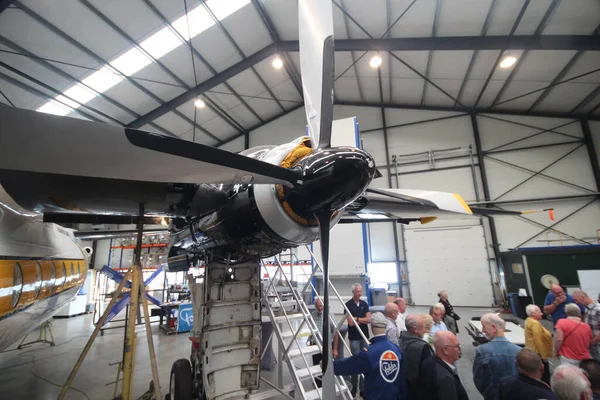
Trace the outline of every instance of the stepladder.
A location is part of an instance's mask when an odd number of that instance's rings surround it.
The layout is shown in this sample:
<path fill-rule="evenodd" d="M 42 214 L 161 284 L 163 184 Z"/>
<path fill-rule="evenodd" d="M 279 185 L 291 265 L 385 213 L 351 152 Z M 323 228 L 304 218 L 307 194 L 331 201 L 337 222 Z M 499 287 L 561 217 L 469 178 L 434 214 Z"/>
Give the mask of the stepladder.
<path fill-rule="evenodd" d="M 268 279 L 263 286 L 263 295 L 262 299 L 263 307 L 270 319 L 273 327 L 272 337 L 268 339 L 267 346 L 274 338 L 278 351 L 278 384 L 266 381 L 270 386 L 287 389 L 283 384 L 283 363 L 288 367 L 292 390 L 290 398 L 312 400 L 335 397 L 350 400 L 352 397 L 343 377 L 334 377 L 335 395 L 331 394 L 327 395 L 322 392 L 322 367 L 320 363 L 323 347 L 321 325 L 317 322 L 320 317 L 316 311 L 312 312 L 305 302 L 301 292 L 295 287 L 290 279 L 283 270 L 280 258 L 275 256 L 274 268 L 262 268 Z M 331 315 L 330 326 L 334 327 L 339 326 L 343 320 L 336 320 L 335 316 Z M 332 334 L 340 334 L 333 329 Z"/>

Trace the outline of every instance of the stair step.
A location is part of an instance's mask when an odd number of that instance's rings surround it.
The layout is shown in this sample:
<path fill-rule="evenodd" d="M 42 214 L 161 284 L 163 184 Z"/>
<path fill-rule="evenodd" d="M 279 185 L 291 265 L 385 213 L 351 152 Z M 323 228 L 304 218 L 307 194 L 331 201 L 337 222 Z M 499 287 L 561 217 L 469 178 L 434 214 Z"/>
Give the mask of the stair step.
<path fill-rule="evenodd" d="M 275 389 L 268 389 L 270 390 L 261 391 L 261 392 L 249 395 L 248 398 L 250 400 L 264 400 L 272 398 L 272 397 L 281 396 L 281 393 Z M 289 393 L 296 389 L 294 384 L 289 384 L 284 386 L 281 390 L 285 393 Z"/>
<path fill-rule="evenodd" d="M 290 330 L 282 332 L 282 337 L 285 338 L 290 338 L 294 336 L 296 332 L 297 331 L 293 331 Z M 311 331 L 307 329 L 302 329 L 304 330 L 301 330 L 297 337 L 299 338 L 301 337 L 305 337 L 311 335 Z"/>
<path fill-rule="evenodd" d="M 318 400 L 321 398 L 320 396 L 322 389 L 323 388 L 319 388 L 306 392 L 305 395 L 304 399 L 307 400 Z M 337 396 L 340 392 L 340 391 L 336 384 L 335 388 L 336 394 Z"/>
<path fill-rule="evenodd" d="M 311 375 L 316 377 L 322 375 L 322 370 L 320 365 L 316 365 L 309 368 L 305 368 L 297 370 L 296 374 L 300 380 L 308 378 L 310 378 Z"/>
<path fill-rule="evenodd" d="M 295 305 L 297 305 L 298 304 L 296 300 L 286 300 L 279 302 L 280 301 L 275 301 L 272 303 L 276 304 L 280 304 L 284 306 Z"/>
<path fill-rule="evenodd" d="M 316 345 L 312 345 L 314 346 L 301 347 L 303 348 L 291 350 L 288 354 L 289 358 L 291 359 L 299 356 L 303 353 L 306 357 L 307 356 L 319 353 L 321 352 L 320 348 Z"/>
<path fill-rule="evenodd" d="M 295 313 L 293 314 L 288 314 L 287 317 L 290 321 L 293 320 L 303 319 L 304 317 L 304 315 L 300 313 Z M 280 316 L 275 317 L 275 318 L 278 323 L 282 323 L 286 322 L 286 316 L 284 315 Z"/>

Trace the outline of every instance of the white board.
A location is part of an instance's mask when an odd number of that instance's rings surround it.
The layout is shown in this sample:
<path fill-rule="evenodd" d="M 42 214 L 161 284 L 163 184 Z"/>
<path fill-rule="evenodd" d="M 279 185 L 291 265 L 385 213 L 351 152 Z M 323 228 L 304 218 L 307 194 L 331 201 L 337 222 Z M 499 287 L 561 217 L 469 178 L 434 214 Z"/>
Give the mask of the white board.
<path fill-rule="evenodd" d="M 600 292 L 600 270 L 578 270 L 578 276 L 581 289 L 589 295 L 593 299 L 597 299 Z"/>
<path fill-rule="evenodd" d="M 405 229 L 405 236 L 408 267 L 412 298 L 416 305 L 433 305 L 438 299 L 437 293 L 442 290 L 447 290 L 450 302 L 455 306 L 489 307 L 493 303 L 493 298 L 483 229 L 480 225 L 457 229 Z"/>

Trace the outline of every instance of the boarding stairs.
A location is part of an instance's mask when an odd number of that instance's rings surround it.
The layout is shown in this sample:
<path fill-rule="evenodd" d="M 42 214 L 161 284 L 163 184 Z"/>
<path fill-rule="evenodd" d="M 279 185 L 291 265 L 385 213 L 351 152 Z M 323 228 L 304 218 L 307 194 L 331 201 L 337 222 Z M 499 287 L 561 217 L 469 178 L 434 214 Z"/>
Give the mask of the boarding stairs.
<path fill-rule="evenodd" d="M 271 386 L 276 391 L 290 399 L 297 400 L 317 400 L 323 398 L 322 392 L 317 383 L 322 378 L 322 371 L 320 365 L 313 365 L 313 355 L 322 353 L 322 334 L 319 330 L 304 300 L 306 296 L 313 294 L 320 297 L 312 281 L 317 271 L 321 271 L 321 267 L 308 247 L 313 263 L 312 273 L 306 284 L 300 292 L 292 286 L 282 267 L 281 256 L 275 256 L 274 271 L 270 273 L 263 260 L 263 270 L 268 274 L 268 282 L 263 289 L 262 303 L 271 321 L 273 328 L 273 333 L 269 339 L 263 351 L 262 356 L 275 336 L 279 350 L 279 361 L 278 385 L 261 378 L 261 380 Z M 334 381 L 337 399 L 351 400 L 352 396 L 350 390 L 342 377 L 335 376 Z M 283 386 L 282 377 L 282 362 L 287 365 L 292 381 L 291 385 Z M 345 316 L 339 316 L 339 321 L 330 313 L 330 324 L 336 327 L 335 335 L 340 334 L 336 331 L 346 320 Z M 292 300 L 282 300 L 280 287 L 287 287 L 292 295 Z M 338 292 L 330 282 L 330 287 L 337 298 L 346 308 Z M 341 338 L 349 355 L 351 350 L 345 341 Z M 306 339 L 313 336 L 313 343 L 309 345 Z M 293 257 L 287 254 L 291 265 Z M 274 296 L 274 301 L 268 300 Z"/>

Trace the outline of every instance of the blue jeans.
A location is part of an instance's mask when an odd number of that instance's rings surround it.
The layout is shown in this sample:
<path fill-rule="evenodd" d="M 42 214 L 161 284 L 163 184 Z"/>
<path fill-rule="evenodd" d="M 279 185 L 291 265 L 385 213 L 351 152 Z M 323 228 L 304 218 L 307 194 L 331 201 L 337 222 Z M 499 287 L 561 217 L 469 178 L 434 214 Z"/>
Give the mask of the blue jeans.
<path fill-rule="evenodd" d="M 363 350 L 362 349 L 367 347 L 367 343 L 362 340 L 349 340 L 351 353 L 353 356 Z M 355 390 L 358 386 L 358 392 L 364 391 L 364 379 L 357 375 L 352 375 L 350 381 L 352 386 L 352 390 Z"/>

